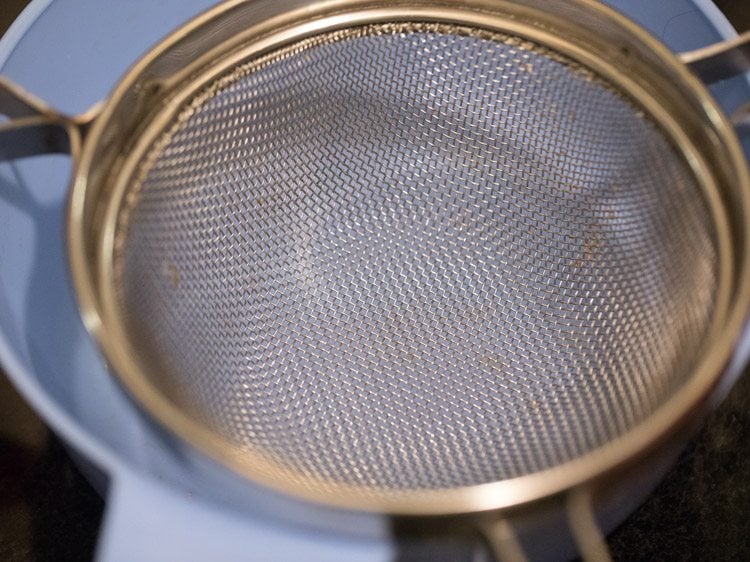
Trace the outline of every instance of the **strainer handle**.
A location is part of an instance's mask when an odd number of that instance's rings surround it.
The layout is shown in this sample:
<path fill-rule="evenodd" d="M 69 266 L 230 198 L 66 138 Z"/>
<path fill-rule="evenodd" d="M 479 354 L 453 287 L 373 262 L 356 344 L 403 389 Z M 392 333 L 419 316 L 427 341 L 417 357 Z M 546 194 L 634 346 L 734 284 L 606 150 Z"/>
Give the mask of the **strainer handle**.
<path fill-rule="evenodd" d="M 585 562 L 611 562 L 612 560 L 606 540 L 595 514 L 592 490 L 586 486 L 571 489 L 565 496 L 566 514 L 570 533 L 581 559 Z M 510 520 L 501 516 L 494 521 L 481 526 L 480 530 L 484 537 L 493 559 L 497 562 L 528 562 L 528 557 L 516 533 Z"/>
<path fill-rule="evenodd" d="M 567 512 L 570 528 L 581 557 L 584 562 L 611 562 L 612 558 L 603 532 L 596 518 L 592 493 L 591 489 L 586 486 L 569 491 L 567 499 Z"/>
<path fill-rule="evenodd" d="M 0 75 L 0 113 L 9 119 L 0 123 L 0 162 L 34 155 L 62 153 L 71 154 L 75 159 L 89 126 L 98 112 L 95 108 L 80 117 L 69 117 L 53 109 L 18 85 Z"/>
<path fill-rule="evenodd" d="M 750 71 L 750 30 L 734 38 L 699 49 L 680 54 L 682 61 L 705 82 L 710 84 L 718 81 L 736 76 Z"/>

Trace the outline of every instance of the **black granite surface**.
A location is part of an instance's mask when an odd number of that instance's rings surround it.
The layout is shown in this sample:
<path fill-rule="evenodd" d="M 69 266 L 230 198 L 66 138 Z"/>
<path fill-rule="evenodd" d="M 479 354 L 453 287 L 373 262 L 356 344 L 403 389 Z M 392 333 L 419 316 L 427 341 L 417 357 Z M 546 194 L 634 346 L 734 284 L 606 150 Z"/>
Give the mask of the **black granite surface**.
<path fill-rule="evenodd" d="M 710 418 L 701 433 L 692 441 L 675 466 L 645 503 L 608 538 L 615 560 L 669 561 L 674 560 L 750 560 L 750 376 L 742 378 L 722 405 Z M 24 403 L 0 372 L 0 561 L 72 561 L 92 559 L 105 504 L 78 470 L 59 441 Z M 718 4 L 739 28 L 750 29 L 750 0 L 718 0 Z M 0 34 L 23 4 L 23 0 L 0 0 Z"/>
<path fill-rule="evenodd" d="M 652 561 L 665 560 L 750 560 L 750 373 L 746 372 L 722 405 L 708 420 L 707 424 L 680 457 L 678 462 L 642 507 L 635 512 L 608 539 L 616 559 Z"/>
<path fill-rule="evenodd" d="M 0 441 L 0 561 L 87 561 L 93 558 L 98 530 L 105 502 L 91 487 L 72 462 L 62 444 L 49 434 L 42 449 L 30 449 L 8 440 Z"/>

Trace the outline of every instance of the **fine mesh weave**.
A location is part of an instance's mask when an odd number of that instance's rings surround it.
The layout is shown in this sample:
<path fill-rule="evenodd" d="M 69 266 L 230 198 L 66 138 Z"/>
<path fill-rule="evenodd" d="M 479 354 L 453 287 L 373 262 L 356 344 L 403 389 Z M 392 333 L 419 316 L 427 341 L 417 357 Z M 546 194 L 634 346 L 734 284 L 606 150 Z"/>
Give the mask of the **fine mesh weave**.
<path fill-rule="evenodd" d="M 449 25 L 409 23 L 360 27 L 304 40 L 234 69 L 189 100 L 145 157 L 120 216 L 115 261 L 120 307 L 151 382 L 188 415 L 242 449 L 272 460 L 315 486 L 351 485 L 373 493 L 458 487 L 521 476 L 569 461 L 623 434 L 646 418 L 683 383 L 700 350 L 712 317 L 717 279 L 717 252 L 712 217 L 692 170 L 661 129 L 632 101 L 600 77 L 544 47 L 514 38 Z"/>

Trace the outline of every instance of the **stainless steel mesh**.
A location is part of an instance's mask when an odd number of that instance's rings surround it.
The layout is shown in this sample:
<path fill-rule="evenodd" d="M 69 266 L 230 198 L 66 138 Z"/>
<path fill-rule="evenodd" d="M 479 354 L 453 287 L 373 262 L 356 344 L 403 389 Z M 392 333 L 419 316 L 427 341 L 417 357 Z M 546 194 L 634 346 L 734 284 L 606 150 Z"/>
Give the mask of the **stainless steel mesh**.
<path fill-rule="evenodd" d="M 115 271 L 122 310 L 151 382 L 187 413 L 242 449 L 266 456 L 319 486 L 345 483 L 375 491 L 447 488 L 501 480 L 538 471 L 577 457 L 632 429 L 676 391 L 698 355 L 712 316 L 717 278 L 717 251 L 711 214 L 689 165 L 661 130 L 639 107 L 602 78 L 546 48 L 510 37 L 446 25 L 410 24 L 366 26 L 307 39 L 236 68 L 191 99 L 148 153 L 120 215 Z"/>

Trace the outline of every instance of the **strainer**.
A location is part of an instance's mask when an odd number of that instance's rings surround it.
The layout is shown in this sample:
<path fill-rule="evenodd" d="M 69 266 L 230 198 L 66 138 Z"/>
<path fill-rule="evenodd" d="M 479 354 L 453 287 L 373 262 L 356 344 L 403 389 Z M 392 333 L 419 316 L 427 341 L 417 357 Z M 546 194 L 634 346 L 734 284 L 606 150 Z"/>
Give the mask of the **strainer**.
<path fill-rule="evenodd" d="M 581 505 L 589 484 L 647 455 L 710 396 L 737 341 L 747 312 L 747 173 L 734 134 L 702 87 L 664 48 L 610 11 L 588 2 L 518 3 L 321 2 L 313 5 L 259 2 L 224 5 L 180 31 L 135 67 L 93 120 L 69 121 L 11 95 L 20 105 L 12 114 L 39 113 L 12 124 L 10 133 L 67 147 L 68 138 L 78 162 L 71 196 L 69 234 L 72 270 L 86 323 L 99 340 L 115 371 L 144 407 L 176 433 L 256 482 L 320 504 L 407 517 L 463 514 L 498 536 L 510 536 L 498 511 L 575 490 L 573 505 Z M 7 145 L 10 157 L 39 149 L 24 141 Z M 500 553 L 517 554 L 511 538 L 495 542 Z"/>

